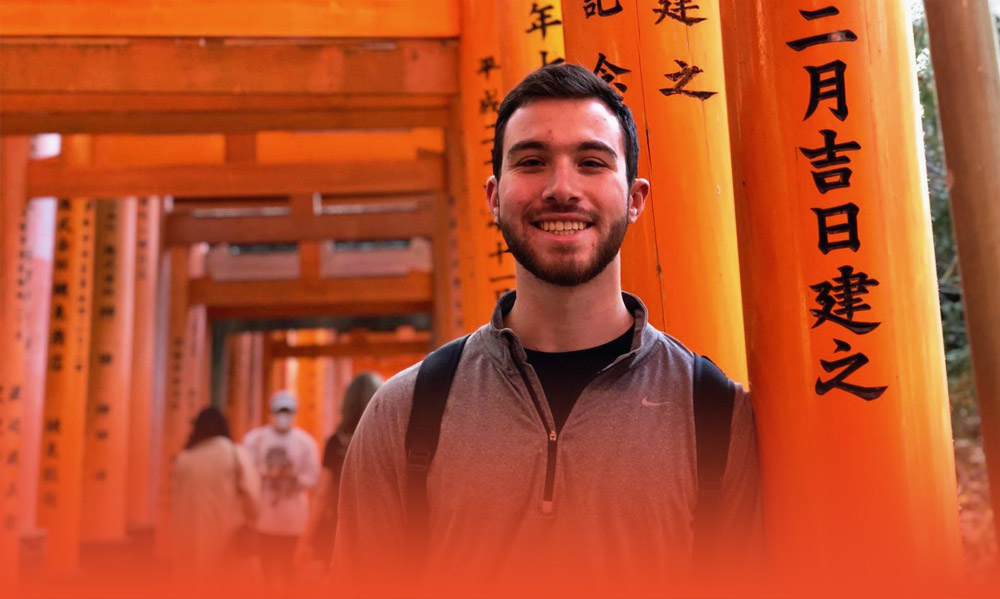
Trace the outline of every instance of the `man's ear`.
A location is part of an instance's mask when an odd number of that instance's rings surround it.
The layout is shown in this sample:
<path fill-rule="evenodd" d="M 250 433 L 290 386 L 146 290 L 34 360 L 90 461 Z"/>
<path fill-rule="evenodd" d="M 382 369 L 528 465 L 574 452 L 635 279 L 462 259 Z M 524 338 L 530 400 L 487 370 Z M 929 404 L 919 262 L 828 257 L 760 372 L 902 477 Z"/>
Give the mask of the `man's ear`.
<path fill-rule="evenodd" d="M 642 213 L 650 190 L 650 185 L 648 180 L 637 178 L 632 184 L 629 192 L 628 213 L 628 222 L 633 225 Z"/>
<path fill-rule="evenodd" d="M 486 199 L 489 207 L 490 213 L 492 215 L 494 223 L 498 222 L 499 200 L 498 192 L 499 184 L 495 176 L 491 175 L 488 179 L 485 186 Z"/>

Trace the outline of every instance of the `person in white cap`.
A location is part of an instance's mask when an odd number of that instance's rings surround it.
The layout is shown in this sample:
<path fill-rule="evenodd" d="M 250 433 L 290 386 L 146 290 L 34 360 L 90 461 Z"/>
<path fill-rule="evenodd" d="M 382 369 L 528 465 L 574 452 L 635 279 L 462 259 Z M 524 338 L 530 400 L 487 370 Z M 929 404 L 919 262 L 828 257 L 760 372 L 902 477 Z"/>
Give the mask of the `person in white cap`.
<path fill-rule="evenodd" d="M 275 393 L 270 400 L 271 424 L 249 431 L 243 441 L 261 477 L 260 508 L 255 527 L 261 564 L 267 583 L 273 587 L 288 587 L 294 571 L 293 556 L 295 547 L 307 524 L 309 509 L 308 491 L 316 486 L 320 470 L 318 446 L 313 438 L 303 430 L 294 426 L 297 403 L 296 397 L 289 391 L 283 390 Z"/>

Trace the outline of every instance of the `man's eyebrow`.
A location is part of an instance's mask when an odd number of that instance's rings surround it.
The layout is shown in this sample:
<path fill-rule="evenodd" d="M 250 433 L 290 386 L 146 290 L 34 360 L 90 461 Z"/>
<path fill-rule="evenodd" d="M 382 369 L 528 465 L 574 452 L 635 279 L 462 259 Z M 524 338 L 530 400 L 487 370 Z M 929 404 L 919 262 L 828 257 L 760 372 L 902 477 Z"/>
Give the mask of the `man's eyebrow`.
<path fill-rule="evenodd" d="M 617 152 L 609 145 L 603 142 L 596 140 L 581 142 L 577 147 L 577 151 L 597 151 L 607 153 L 617 160 L 618 156 Z"/>
<path fill-rule="evenodd" d="M 549 147 L 543 142 L 538 140 L 528 139 L 529 140 L 524 140 L 514 143 L 507 152 L 508 157 L 518 152 L 529 150 L 545 150 Z"/>

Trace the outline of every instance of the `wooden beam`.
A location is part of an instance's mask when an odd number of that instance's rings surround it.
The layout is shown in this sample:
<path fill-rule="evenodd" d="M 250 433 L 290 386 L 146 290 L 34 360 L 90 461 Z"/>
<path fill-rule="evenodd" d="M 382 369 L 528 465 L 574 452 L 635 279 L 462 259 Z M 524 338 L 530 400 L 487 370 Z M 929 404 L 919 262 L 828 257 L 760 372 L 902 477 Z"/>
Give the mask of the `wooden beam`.
<path fill-rule="evenodd" d="M 345 302 L 318 304 L 311 304 L 244 306 L 218 306 L 208 307 L 207 313 L 210 320 L 226 319 L 247 320 L 266 320 L 331 317 L 391 316 L 430 313 L 433 301 L 404 301 L 373 304 L 361 302 Z"/>
<path fill-rule="evenodd" d="M 328 240 L 354 241 L 393 240 L 433 236 L 435 229 L 433 208 L 430 202 L 424 202 L 412 210 L 388 213 L 230 217 L 229 218 L 197 217 L 187 213 L 167 215 L 164 233 L 166 246 L 187 245 L 200 242 L 244 244 L 253 243 L 279 243 Z"/>
<path fill-rule="evenodd" d="M 244 162 L 253 163 L 257 161 L 257 142 L 255 133 L 249 133 L 247 134 L 234 134 L 226 135 L 225 140 L 225 162 Z"/>
<path fill-rule="evenodd" d="M 301 346 L 295 346 L 286 344 L 273 344 L 271 358 L 307 358 L 330 357 L 349 357 L 361 355 L 372 355 L 377 356 L 422 354 L 431 351 L 432 347 L 429 339 L 425 340 L 380 340 L 337 342 L 324 344 Z"/>
<path fill-rule="evenodd" d="M 324 192 L 336 194 L 418 193 L 440 190 L 444 185 L 443 160 L 439 157 L 424 157 L 409 162 L 387 161 L 344 162 L 332 164 L 242 164 L 173 166 L 134 168 L 73 167 L 51 161 L 29 163 L 28 186 L 29 197 L 93 197 L 97 198 L 154 195 L 231 196 Z"/>
<path fill-rule="evenodd" d="M 247 39 L 203 39 L 82 38 L 74 39 L 0 37 L 0 92 L 61 92 L 69 89 L 78 92 L 158 93 L 381 94 L 457 94 L 457 44 L 444 40 L 285 40 L 278 42 Z"/>
<path fill-rule="evenodd" d="M 314 0 L 215 0 L 207 3 L 201 0 L 134 0 L 124 3 L 114 0 L 89 0 L 85 2 L 70 0 L 4 0 L 0 5 L 0 21 L 4 22 L 4 35 L 31 35 L 116 36 L 125 35 L 158 36 L 355 37 L 457 37 L 460 31 L 458 5 L 454 0 L 384 0 L 361 2 L 318 2 Z"/>
<path fill-rule="evenodd" d="M 173 134 L 192 133 L 242 133 L 267 130 L 308 131 L 358 129 L 398 129 L 420 127 L 443 127 L 446 123 L 447 114 L 445 110 L 432 108 L 375 108 L 371 109 L 290 111 L 255 111 L 241 112 L 231 111 L 187 112 L 177 111 L 163 112 L 145 111 L 123 112 L 119 111 L 97 112 L 22 112 L 0 111 L 0 133 L 7 135 L 55 132 L 67 134 L 82 133 L 104 134 L 111 133 Z M 7 95 L 0 93 L 0 104 L 6 102 Z"/>
<path fill-rule="evenodd" d="M 431 302 L 433 298 L 431 274 L 414 272 L 400 277 L 332 278 L 311 280 L 271 281 L 221 282 L 206 278 L 192 279 L 189 285 L 191 304 L 204 304 L 210 307 L 222 306 L 243 307 L 269 307 L 289 305 L 323 306 L 354 305 L 358 306 L 403 303 Z"/>
<path fill-rule="evenodd" d="M 294 93 L 272 94 L 220 93 L 130 93 L 114 92 L 106 93 L 59 90 L 55 92 L 3 92 L 0 115 L 6 116 L 18 113 L 43 113 L 48 112 L 60 114 L 85 113 L 167 113 L 172 112 L 195 113 L 213 112 L 220 113 L 352 111 L 370 109 L 447 109 L 452 96 L 448 94 L 366 94 L 350 93 L 328 94 Z"/>

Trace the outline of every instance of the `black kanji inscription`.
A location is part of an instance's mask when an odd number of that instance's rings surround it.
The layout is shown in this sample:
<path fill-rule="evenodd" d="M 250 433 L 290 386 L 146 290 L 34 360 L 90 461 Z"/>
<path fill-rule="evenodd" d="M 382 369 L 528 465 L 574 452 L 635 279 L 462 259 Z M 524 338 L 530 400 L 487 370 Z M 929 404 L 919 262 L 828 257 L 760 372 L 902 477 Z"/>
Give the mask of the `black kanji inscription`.
<path fill-rule="evenodd" d="M 696 98 L 703 101 L 717 94 L 717 92 L 701 91 L 693 91 L 685 89 L 688 83 L 698 75 L 704 72 L 701 68 L 695 65 L 689 66 L 686 62 L 679 60 L 674 61 L 682 70 L 664 76 L 675 83 L 674 88 L 666 88 L 658 90 L 665 96 L 682 95 Z"/>
<path fill-rule="evenodd" d="M 819 232 L 819 240 L 818 245 L 823 254 L 839 249 L 849 249 L 856 252 L 860 246 L 857 224 L 857 217 L 859 208 L 854 202 L 830 208 L 811 208 L 817 216 Z M 830 220 L 837 217 L 844 217 L 834 222 Z"/>
<path fill-rule="evenodd" d="M 627 90 L 627 85 L 621 83 L 616 80 L 617 76 L 627 74 L 631 72 L 631 70 L 619 66 L 607 61 L 607 56 L 603 53 L 599 53 L 599 58 L 593 72 L 609 84 L 617 88 L 620 92 L 625 93 Z"/>
<path fill-rule="evenodd" d="M 659 24 L 666 18 L 670 18 L 680 22 L 689 27 L 708 19 L 701 17 L 689 16 L 688 12 L 700 9 L 700 6 L 693 3 L 697 0 L 659 0 L 659 8 L 654 8 L 653 11 L 658 17 L 654 24 Z"/>
<path fill-rule="evenodd" d="M 866 322 L 854 320 L 856 313 L 871 310 L 871 306 L 864 301 L 862 297 L 870 293 L 870 287 L 878 286 L 880 281 L 870 278 L 865 272 L 854 272 L 854 267 L 849 265 L 839 267 L 840 275 L 830 280 L 809 287 L 817 293 L 816 302 L 822 307 L 809 310 L 817 319 L 812 328 L 816 328 L 827 321 L 840 325 L 854 333 L 860 335 L 869 333 L 879 326 L 881 322 Z"/>
<path fill-rule="evenodd" d="M 820 359 L 820 363 L 826 373 L 831 373 L 840 370 L 835 376 L 825 381 L 818 377 L 815 384 L 815 390 L 817 394 L 824 395 L 834 389 L 838 389 L 852 394 L 867 401 L 871 401 L 879 397 L 887 390 L 888 386 L 874 387 L 863 386 L 847 382 L 849 376 L 870 362 L 869 358 L 864 354 L 859 352 L 838 360 L 829 361 Z M 848 351 L 852 348 L 848 343 L 840 340 L 834 340 L 837 344 L 837 352 Z"/>
<path fill-rule="evenodd" d="M 539 7 L 539 4 L 532 2 L 531 14 L 534 18 L 530 27 L 525 32 L 530 34 L 535 31 L 541 31 L 542 39 L 546 38 L 547 29 L 562 24 L 562 21 L 554 18 L 550 13 L 554 8 L 552 4 Z"/>

